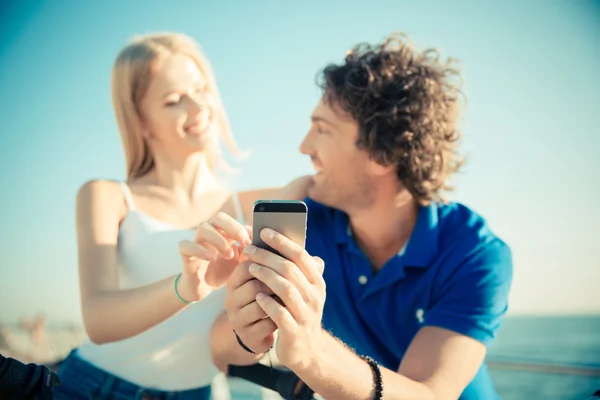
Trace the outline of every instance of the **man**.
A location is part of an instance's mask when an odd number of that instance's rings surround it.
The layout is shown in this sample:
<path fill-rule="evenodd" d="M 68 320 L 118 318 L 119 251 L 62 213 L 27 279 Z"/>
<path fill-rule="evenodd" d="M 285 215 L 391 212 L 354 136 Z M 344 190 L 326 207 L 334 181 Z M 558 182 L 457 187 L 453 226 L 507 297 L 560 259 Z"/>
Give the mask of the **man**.
<path fill-rule="evenodd" d="M 213 359 L 223 370 L 226 364 L 250 364 L 257 361 L 273 344 L 278 329 L 276 356 L 316 392 L 326 399 L 494 399 L 497 395 L 483 360 L 505 313 L 512 279 L 512 262 L 509 247 L 493 234 L 482 217 L 463 205 L 444 202 L 443 193 L 452 174 L 459 170 L 457 117 L 459 105 L 458 73 L 429 52 L 417 53 L 401 38 L 392 36 L 379 46 L 362 45 L 349 52 L 341 65 L 329 65 L 322 73 L 323 96 L 312 115 L 312 124 L 300 150 L 310 156 L 317 172 L 309 192 L 306 251 L 276 232 L 264 230 L 260 237 L 287 259 L 249 245 L 243 249 L 247 259 L 238 266 L 228 282 L 226 307 L 228 316 L 219 318 L 213 330 Z"/>

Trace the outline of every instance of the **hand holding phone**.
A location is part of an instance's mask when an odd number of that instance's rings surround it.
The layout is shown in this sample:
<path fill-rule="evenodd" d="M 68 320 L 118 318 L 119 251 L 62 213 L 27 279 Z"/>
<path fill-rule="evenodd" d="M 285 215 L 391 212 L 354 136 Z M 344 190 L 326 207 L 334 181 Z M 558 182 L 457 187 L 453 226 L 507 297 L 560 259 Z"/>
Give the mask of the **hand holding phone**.
<path fill-rule="evenodd" d="M 245 250 L 248 257 L 247 264 L 242 272 L 257 279 L 248 283 L 248 287 L 239 289 L 240 296 L 248 296 L 240 302 L 237 310 L 230 305 L 230 320 L 233 326 L 239 326 L 243 332 L 238 332 L 242 341 L 263 344 L 273 339 L 272 332 L 278 329 L 276 352 L 278 359 L 290 369 L 306 365 L 306 353 L 312 351 L 318 353 L 328 334 L 322 328 L 322 317 L 326 294 L 325 282 L 323 277 L 324 261 L 308 253 L 305 248 L 307 207 L 302 201 L 279 201 L 275 202 L 258 202 L 255 206 L 253 234 L 253 245 Z M 255 333 L 257 324 L 262 324 L 261 329 L 267 334 L 259 335 Z M 256 300 L 248 305 L 250 299 Z"/>
<path fill-rule="evenodd" d="M 274 333 L 278 328 L 261 308 L 256 301 L 256 296 L 260 293 L 272 296 L 280 305 L 285 306 L 281 300 L 265 283 L 261 282 L 251 274 L 250 269 L 253 263 L 261 263 L 257 260 L 252 260 L 255 248 L 247 259 L 236 268 L 227 284 L 227 297 L 225 305 L 230 323 L 236 333 L 241 339 L 246 347 L 257 353 L 268 351 L 273 345 L 275 338 Z M 267 227 L 283 235 L 293 242 L 304 248 L 305 246 L 307 215 L 307 205 L 301 201 L 269 200 L 261 200 L 254 204 L 253 215 L 252 244 L 256 247 L 267 250 L 282 257 L 286 258 L 264 242 L 261 237 L 261 231 Z M 252 246 L 248 246 L 244 249 L 245 253 Z M 273 255 L 267 253 L 272 261 Z"/>

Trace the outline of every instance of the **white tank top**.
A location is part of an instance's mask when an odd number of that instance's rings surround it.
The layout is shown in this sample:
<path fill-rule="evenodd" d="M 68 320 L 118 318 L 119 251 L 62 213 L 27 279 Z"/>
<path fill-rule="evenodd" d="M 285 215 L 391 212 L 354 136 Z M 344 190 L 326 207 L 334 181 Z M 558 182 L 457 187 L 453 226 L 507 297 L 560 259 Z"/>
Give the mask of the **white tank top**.
<path fill-rule="evenodd" d="M 174 391 L 208 386 L 219 371 L 212 363 L 209 340 L 210 330 L 217 316 L 224 311 L 225 288 L 221 288 L 201 301 L 189 305 L 177 314 L 148 330 L 133 337 L 116 342 L 98 345 L 86 340 L 78 350 L 78 356 L 105 371 L 143 387 Z M 119 228 L 118 242 L 119 258 L 119 283 L 121 289 L 133 288 L 152 283 L 179 273 L 182 267 L 177 244 L 183 239 L 193 240 L 194 230 L 182 230 L 160 221 L 136 209 L 129 188 L 125 183 L 121 183 L 128 211 Z M 237 195 L 233 195 L 238 220 L 243 219 Z"/>

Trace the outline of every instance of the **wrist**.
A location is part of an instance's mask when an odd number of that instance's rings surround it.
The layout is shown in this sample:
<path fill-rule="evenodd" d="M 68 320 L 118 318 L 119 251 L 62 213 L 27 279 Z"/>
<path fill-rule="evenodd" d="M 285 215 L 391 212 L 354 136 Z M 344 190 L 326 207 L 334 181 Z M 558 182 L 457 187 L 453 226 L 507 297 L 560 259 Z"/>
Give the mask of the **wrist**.
<path fill-rule="evenodd" d="M 272 346 L 267 350 L 263 352 L 258 351 L 258 352 L 251 349 L 243 342 L 241 338 L 235 330 L 234 328 L 233 331 L 237 342 L 242 349 L 248 353 L 258 356 L 264 356 L 272 347 Z"/>
<path fill-rule="evenodd" d="M 336 343 L 330 343 L 333 341 L 331 337 L 325 330 L 321 329 L 311 336 L 311 344 L 306 352 L 306 356 L 301 358 L 296 364 L 286 366 L 292 370 L 300 377 L 306 376 L 306 374 L 321 376 L 323 375 L 320 371 L 326 371 L 328 359 L 327 358 L 329 353 L 327 350 L 332 345 L 338 344 Z"/>
<path fill-rule="evenodd" d="M 175 276 L 173 286 L 173 291 L 175 295 L 182 304 L 187 305 L 192 304 L 200 300 L 201 298 L 206 296 L 198 296 L 198 292 L 192 289 L 194 285 L 188 282 L 188 277 L 182 273 Z"/>
<path fill-rule="evenodd" d="M 371 399 L 372 398 L 375 400 L 381 400 L 383 397 L 383 379 L 381 370 L 378 363 L 370 356 L 360 356 L 361 360 L 362 360 L 368 364 L 372 373 L 373 377 L 373 386 Z"/>

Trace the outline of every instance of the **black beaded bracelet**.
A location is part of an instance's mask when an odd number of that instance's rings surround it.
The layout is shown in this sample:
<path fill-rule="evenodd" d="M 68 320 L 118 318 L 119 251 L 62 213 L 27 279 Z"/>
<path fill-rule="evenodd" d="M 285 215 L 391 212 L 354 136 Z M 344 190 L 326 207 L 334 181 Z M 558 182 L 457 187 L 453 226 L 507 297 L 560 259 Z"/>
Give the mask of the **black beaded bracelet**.
<path fill-rule="evenodd" d="M 244 344 L 239 336 L 235 330 L 233 330 L 234 333 L 237 341 L 242 348 L 248 352 L 254 354 L 259 354 L 252 350 Z"/>
<path fill-rule="evenodd" d="M 367 362 L 371 369 L 373 374 L 374 384 L 374 400 L 381 400 L 383 395 L 383 384 L 381 371 L 376 361 L 372 358 L 368 356 L 360 356 L 363 360 Z"/>

